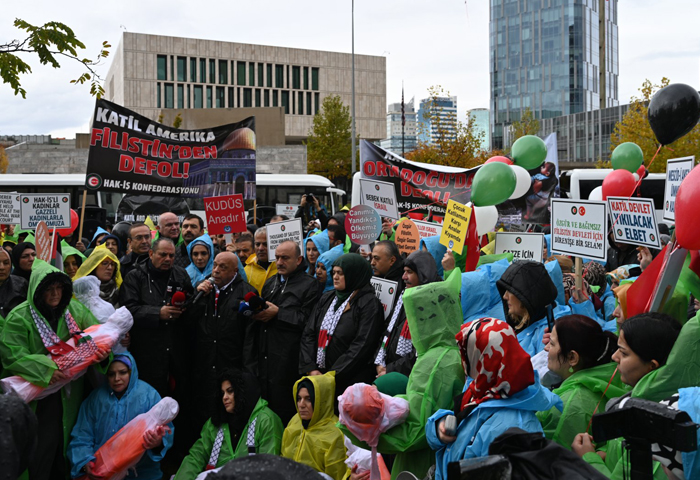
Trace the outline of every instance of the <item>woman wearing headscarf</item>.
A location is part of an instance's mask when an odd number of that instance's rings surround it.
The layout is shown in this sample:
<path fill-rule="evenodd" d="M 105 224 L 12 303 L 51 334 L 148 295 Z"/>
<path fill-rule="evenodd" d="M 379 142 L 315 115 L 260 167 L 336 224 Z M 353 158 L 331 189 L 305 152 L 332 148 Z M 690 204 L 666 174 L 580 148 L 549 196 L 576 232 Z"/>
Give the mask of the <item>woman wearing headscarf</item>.
<path fill-rule="evenodd" d="M 210 236 L 208 234 L 204 234 L 193 240 L 187 247 L 187 252 L 190 259 L 190 263 L 186 268 L 191 280 L 193 287 L 196 287 L 204 279 L 211 275 L 213 268 L 214 256 L 214 246 Z"/>
<path fill-rule="evenodd" d="M 328 251 L 329 247 L 328 231 L 323 231 L 307 237 L 304 243 L 305 245 L 303 252 L 308 264 L 308 268 L 307 273 L 313 276 L 315 274 L 316 264 L 320 255 Z"/>
<path fill-rule="evenodd" d="M 0 321 L 4 319 L 11 311 L 15 307 L 26 300 L 28 287 L 28 282 L 22 277 L 11 275 L 12 267 L 11 255 L 3 248 L 0 251 Z"/>
<path fill-rule="evenodd" d="M 213 415 L 203 426 L 199 440 L 194 444 L 185 458 L 175 476 L 175 480 L 194 480 L 203 471 L 221 467 L 232 460 L 254 454 L 263 454 L 280 455 L 283 426 L 278 416 L 267 406 L 267 402 L 260 397 L 260 390 L 257 379 L 253 375 L 234 369 L 223 371 L 219 379 L 216 395 L 217 400 Z"/>
<path fill-rule="evenodd" d="M 336 371 L 336 395 L 342 394 L 347 386 L 360 382 L 371 384 L 376 375 L 373 360 L 383 327 L 384 320 L 383 309 L 370 282 L 373 273 L 369 264 L 360 254 L 343 254 L 333 264 L 333 280 L 335 290 L 328 292 L 321 297 L 305 327 L 301 342 L 299 370 L 300 374 L 317 375 L 330 371 Z"/>
<path fill-rule="evenodd" d="M 31 274 L 32 265 L 36 256 L 36 249 L 33 243 L 21 242 L 12 249 L 12 261 L 13 267 L 12 275 L 19 276 L 28 282 L 30 278 Z"/>
<path fill-rule="evenodd" d="M 316 262 L 315 276 L 319 283 L 319 298 L 322 294 L 334 289 L 333 284 L 332 266 L 337 259 L 344 254 L 343 245 L 336 245 L 336 246 L 322 254 L 321 254 Z"/>
<path fill-rule="evenodd" d="M 520 345 L 512 328 L 505 322 L 492 318 L 483 318 L 466 324 L 456 336 L 465 372 L 472 380 L 465 392 L 455 397 L 455 411 L 441 409 L 431 416 L 425 427 L 427 442 L 436 453 L 436 479 L 446 479 L 448 463 L 470 458 L 487 456 L 489 447 L 493 440 L 510 428 L 516 427 L 531 433 L 543 432 L 535 413 L 555 407 L 561 408 L 561 399 L 540 384 L 538 376 L 534 371 L 529 356 Z M 455 415 L 457 422 L 456 437 L 445 433 L 444 419 L 448 415 Z"/>
<path fill-rule="evenodd" d="M 120 269 L 120 264 L 118 259 L 104 244 L 95 248 L 93 252 L 80 267 L 76 273 L 73 279 L 74 280 L 90 275 L 97 277 L 100 281 L 100 297 L 117 308 L 119 307 L 119 289 L 122 283 L 122 279 Z"/>
<path fill-rule="evenodd" d="M 549 321 L 549 305 L 556 305 L 557 289 L 543 263 L 529 261 L 521 261 L 511 264 L 496 283 L 503 302 L 503 307 L 508 324 L 513 328 L 522 347 L 532 357 L 544 349 L 542 340 Z"/>
<path fill-rule="evenodd" d="M 336 426 L 338 418 L 334 413 L 334 400 L 337 389 L 335 385 L 334 372 L 327 372 L 327 374 L 304 377 L 296 382 L 293 389 L 293 393 L 296 404 L 297 413 L 290 421 L 283 434 L 282 443 L 282 456 L 311 467 L 335 480 L 342 480 L 350 472 L 345 464 L 346 454 L 343 432 Z"/>
<path fill-rule="evenodd" d="M 71 246 L 63 239 L 60 244 L 61 248 L 61 252 L 63 259 L 64 272 L 72 279 L 73 279 L 79 268 L 85 260 L 86 258 L 80 251 Z"/>
<path fill-rule="evenodd" d="M 114 356 L 107 372 L 107 382 L 92 392 L 81 405 L 76 423 L 71 432 L 71 439 L 67 449 L 67 456 L 71 465 L 71 477 L 74 478 L 91 472 L 95 452 L 118 431 L 137 416 L 147 412 L 162 399 L 156 390 L 147 383 L 138 379 L 138 372 L 134 358 L 128 352 Z M 130 470 L 126 478 L 144 480 L 159 480 L 163 474 L 160 468 L 160 462 L 173 443 L 174 428 L 171 422 L 170 432 L 160 438 L 156 433 L 144 435 L 144 441 L 149 447 L 139 462 Z"/>

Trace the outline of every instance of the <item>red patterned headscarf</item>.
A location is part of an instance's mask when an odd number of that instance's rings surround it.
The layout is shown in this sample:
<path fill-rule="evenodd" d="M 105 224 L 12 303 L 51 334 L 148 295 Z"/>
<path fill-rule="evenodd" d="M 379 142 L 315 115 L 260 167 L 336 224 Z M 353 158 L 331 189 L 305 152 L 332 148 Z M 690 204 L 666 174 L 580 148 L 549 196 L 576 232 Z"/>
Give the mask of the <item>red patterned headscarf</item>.
<path fill-rule="evenodd" d="M 494 318 L 482 318 L 465 324 L 456 336 L 460 351 L 465 374 L 473 379 L 462 398 L 461 410 L 470 405 L 476 405 L 488 400 L 507 398 L 523 390 L 534 383 L 534 373 L 530 357 L 520 345 L 513 329 L 508 323 Z"/>

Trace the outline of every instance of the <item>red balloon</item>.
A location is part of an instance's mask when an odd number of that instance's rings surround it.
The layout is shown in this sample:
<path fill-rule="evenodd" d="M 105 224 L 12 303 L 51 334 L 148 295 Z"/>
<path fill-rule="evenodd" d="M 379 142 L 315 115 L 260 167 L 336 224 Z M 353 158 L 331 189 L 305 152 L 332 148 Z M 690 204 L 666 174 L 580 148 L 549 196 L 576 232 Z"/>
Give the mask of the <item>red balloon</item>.
<path fill-rule="evenodd" d="M 696 250 L 700 249 L 700 224 L 697 220 L 698 205 L 700 205 L 700 169 L 694 167 L 681 183 L 675 199 L 675 232 L 678 243 L 683 247 L 690 250 Z"/>
<path fill-rule="evenodd" d="M 508 165 L 513 165 L 514 163 L 512 160 L 504 156 L 495 156 L 488 159 L 485 163 L 485 164 L 489 163 L 496 162 L 504 163 Z"/>
<path fill-rule="evenodd" d="M 71 235 L 75 231 L 79 224 L 79 217 L 77 213 L 74 209 L 71 209 L 71 225 L 69 228 L 57 229 L 56 232 L 63 237 L 67 237 Z"/>
<path fill-rule="evenodd" d="M 636 182 L 632 173 L 623 169 L 613 170 L 613 171 L 607 175 L 602 184 L 602 190 L 603 200 L 606 200 L 608 196 L 629 197 L 633 194 L 636 184 Z"/>
<path fill-rule="evenodd" d="M 636 172 L 640 179 L 641 179 L 645 178 L 646 172 L 646 168 L 644 164 L 642 164 Z"/>

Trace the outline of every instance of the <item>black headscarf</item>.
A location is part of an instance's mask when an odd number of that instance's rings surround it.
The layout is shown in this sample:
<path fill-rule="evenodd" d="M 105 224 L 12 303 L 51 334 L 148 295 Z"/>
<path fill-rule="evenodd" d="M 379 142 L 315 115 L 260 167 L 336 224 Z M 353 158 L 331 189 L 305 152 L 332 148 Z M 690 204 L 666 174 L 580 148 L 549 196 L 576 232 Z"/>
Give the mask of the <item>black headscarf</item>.
<path fill-rule="evenodd" d="M 21 242 L 12 249 L 12 261 L 14 268 L 12 274 L 23 278 L 28 281 L 29 281 L 31 274 L 31 270 L 27 271 L 20 268 L 19 263 L 22 255 L 26 249 L 31 249 L 36 251 L 34 244 L 26 242 Z"/>
<path fill-rule="evenodd" d="M 297 390 L 297 394 L 302 388 L 306 388 L 309 394 L 310 400 L 312 404 L 313 408 L 315 408 L 315 390 L 313 382 L 308 378 L 301 381 L 298 385 Z M 307 429 L 311 419 L 307 420 L 301 420 L 303 428 Z"/>
<path fill-rule="evenodd" d="M 338 299 L 336 308 L 340 306 L 353 292 L 362 288 L 369 284 L 372 277 L 372 269 L 369 263 L 361 255 L 353 253 L 348 253 L 341 256 L 333 262 L 333 267 L 340 267 L 343 271 L 345 279 L 345 289 L 341 291 L 336 290 L 336 295 Z"/>
<path fill-rule="evenodd" d="M 212 419 L 215 426 L 219 426 L 224 422 L 228 423 L 231 437 L 236 439 L 240 438 L 260 397 L 260 389 L 258 381 L 256 377 L 246 372 L 242 372 L 237 369 L 229 369 L 222 373 L 219 378 L 217 384 L 217 393 L 216 397 L 217 401 Z M 227 413 L 222 403 L 221 384 L 227 380 L 230 382 L 234 390 L 234 399 L 235 403 L 234 410 L 232 414 Z"/>
<path fill-rule="evenodd" d="M 423 251 L 415 251 L 409 255 L 403 263 L 403 266 L 407 267 L 416 272 L 422 285 L 438 281 L 442 281 L 437 271 L 437 267 L 434 259 L 430 253 Z"/>

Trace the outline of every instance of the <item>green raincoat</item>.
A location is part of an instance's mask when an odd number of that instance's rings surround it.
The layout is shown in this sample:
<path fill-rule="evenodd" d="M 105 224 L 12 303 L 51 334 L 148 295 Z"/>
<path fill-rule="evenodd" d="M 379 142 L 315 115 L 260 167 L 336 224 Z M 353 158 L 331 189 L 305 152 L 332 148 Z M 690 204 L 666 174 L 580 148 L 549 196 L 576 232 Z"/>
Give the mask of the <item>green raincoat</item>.
<path fill-rule="evenodd" d="M 377 451 L 383 454 L 397 454 L 392 470 L 392 479 L 396 478 L 401 471 L 408 471 L 422 479 L 435 461 L 434 451 L 428 446 L 425 435 L 425 426 L 430 416 L 440 409 L 453 409 L 453 398 L 463 391 L 465 379 L 459 350 L 455 338 L 463 322 L 459 294 L 461 287 L 461 271 L 456 267 L 444 282 L 437 282 L 408 289 L 404 293 L 403 301 L 412 340 L 417 352 L 417 359 L 409 377 L 406 395 L 396 395 L 409 401 L 410 412 L 405 421 L 380 436 Z M 367 445 L 357 440 L 346 428 L 341 426 L 343 433 L 357 445 L 369 449 Z"/>
<path fill-rule="evenodd" d="M 621 383 L 619 374 L 616 374 L 614 379 L 603 396 L 609 381 L 617 365 L 613 362 L 576 372 L 564 381 L 561 386 L 553 391 L 563 400 L 563 412 L 553 407 L 551 410 L 537 413 L 538 418 L 542 424 L 545 437 L 558 443 L 569 450 L 576 435 L 586 431 L 591 418 L 598 404 L 598 412 L 605 412 L 605 406 L 610 399 L 620 397 L 628 391 L 628 387 Z"/>
<path fill-rule="evenodd" d="M 246 434 L 252 421 L 256 419 L 255 432 L 255 441 L 256 453 L 264 454 L 279 455 L 283 431 L 283 426 L 278 416 L 269 409 L 267 402 L 261 398 L 257 403 L 234 450 L 231 440 L 228 424 L 224 422 L 222 426 L 224 431 L 224 441 L 215 467 L 220 467 L 234 459 L 245 457 L 249 454 L 246 439 Z M 183 461 L 176 475 L 174 480 L 194 480 L 207 466 L 219 428 L 209 418 L 203 427 L 198 441 L 194 444 Z"/>
<path fill-rule="evenodd" d="M 3 377 L 18 375 L 35 385 L 46 387 L 58 366 L 46 355 L 49 353 L 42 342 L 40 335 L 30 313 L 30 306 L 37 311 L 34 295 L 39 285 L 49 274 L 56 273 L 64 274 L 44 261 L 37 259 L 33 262 L 29 286 L 27 300 L 16 307 L 5 320 L 0 337 L 0 356 L 4 368 Z M 75 423 L 83 396 L 83 376 L 70 383 L 70 393 L 66 393 L 66 387 L 61 390 L 63 413 L 64 454 L 70 439 L 70 434 Z M 90 311 L 75 299 L 71 299 L 68 308 L 78 326 L 83 329 L 98 323 Z M 64 341 L 69 339 L 70 335 L 62 316 L 58 322 L 57 335 Z M 35 410 L 36 401 L 29 405 Z"/>

